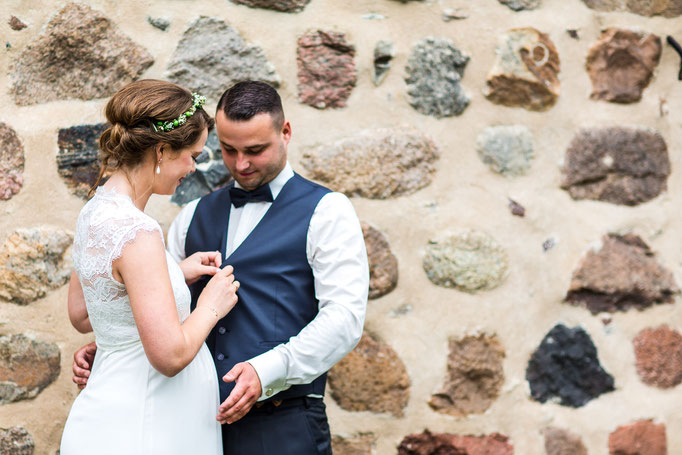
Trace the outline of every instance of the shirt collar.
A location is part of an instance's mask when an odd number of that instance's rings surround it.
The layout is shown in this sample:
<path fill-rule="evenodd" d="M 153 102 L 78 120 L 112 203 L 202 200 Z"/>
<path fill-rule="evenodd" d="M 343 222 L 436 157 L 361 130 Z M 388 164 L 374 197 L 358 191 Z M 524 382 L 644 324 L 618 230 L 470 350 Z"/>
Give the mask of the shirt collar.
<path fill-rule="evenodd" d="M 268 183 L 274 200 L 276 198 L 283 187 L 294 174 L 293 170 L 288 161 L 287 161 L 285 166 L 280 172 L 273 180 Z M 235 182 L 235 187 L 244 189 L 236 180 Z"/>

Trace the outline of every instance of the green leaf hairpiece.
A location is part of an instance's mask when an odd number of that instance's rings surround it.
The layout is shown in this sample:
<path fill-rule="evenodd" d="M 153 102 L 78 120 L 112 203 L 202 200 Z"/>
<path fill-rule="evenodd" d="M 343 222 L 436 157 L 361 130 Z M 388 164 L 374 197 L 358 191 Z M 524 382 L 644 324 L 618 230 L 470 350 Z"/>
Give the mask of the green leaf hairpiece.
<path fill-rule="evenodd" d="M 160 132 L 168 132 L 179 126 L 183 125 L 187 120 L 190 117 L 196 112 L 197 108 L 201 108 L 206 101 L 206 97 L 192 92 L 192 105 L 189 110 L 185 112 L 175 119 L 164 122 L 158 121 L 152 125 L 155 131 Z"/>

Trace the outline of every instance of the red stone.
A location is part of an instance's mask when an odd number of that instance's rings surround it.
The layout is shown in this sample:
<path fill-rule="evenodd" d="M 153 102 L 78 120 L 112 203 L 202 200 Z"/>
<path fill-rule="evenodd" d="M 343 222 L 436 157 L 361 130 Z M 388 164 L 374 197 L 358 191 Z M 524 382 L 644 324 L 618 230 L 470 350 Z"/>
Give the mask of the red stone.
<path fill-rule="evenodd" d="M 356 83 L 357 78 L 354 60 L 355 50 L 354 46 L 347 42 L 344 33 L 330 32 L 319 30 L 305 34 L 299 38 L 297 53 L 298 75 L 298 89 L 300 102 L 322 109 L 329 107 L 338 108 L 345 107 L 347 99 Z"/>
<path fill-rule="evenodd" d="M 609 455 L 667 455 L 666 428 L 664 424 L 656 424 L 649 420 L 642 420 L 629 425 L 618 427 L 609 437 Z"/>
<path fill-rule="evenodd" d="M 642 330 L 633 341 L 637 371 L 644 383 L 661 388 L 672 388 L 682 383 L 682 335 L 677 331 L 664 326 L 655 329 L 651 328 Z"/>

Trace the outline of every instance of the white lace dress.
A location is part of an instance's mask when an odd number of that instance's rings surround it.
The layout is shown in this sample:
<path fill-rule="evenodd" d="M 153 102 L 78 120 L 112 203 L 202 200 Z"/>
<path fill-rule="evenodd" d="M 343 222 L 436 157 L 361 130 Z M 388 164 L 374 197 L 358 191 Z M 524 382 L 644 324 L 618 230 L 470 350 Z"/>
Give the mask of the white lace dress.
<path fill-rule="evenodd" d="M 220 426 L 215 419 L 219 402 L 218 380 L 214 364 L 206 345 L 202 346 L 194 360 L 176 376 L 168 378 L 153 368 L 145 355 L 132 313 L 125 286 L 113 278 L 111 264 L 120 255 L 124 246 L 134 240 L 140 231 L 163 233 L 157 222 L 136 208 L 129 197 L 100 187 L 95 195 L 83 208 L 78 219 L 73 250 L 74 266 L 83 289 L 88 312 L 98 349 L 87 385 L 74 402 L 65 426 L 61 444 L 60 455 L 125 455 L 222 454 Z M 180 322 L 190 314 L 190 293 L 178 264 L 167 254 L 168 268 Z"/>

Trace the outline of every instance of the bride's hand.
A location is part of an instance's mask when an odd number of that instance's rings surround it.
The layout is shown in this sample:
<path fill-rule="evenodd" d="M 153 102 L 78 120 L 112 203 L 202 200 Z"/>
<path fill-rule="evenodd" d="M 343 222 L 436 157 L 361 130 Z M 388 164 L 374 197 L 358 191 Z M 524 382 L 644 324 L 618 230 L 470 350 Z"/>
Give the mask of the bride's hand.
<path fill-rule="evenodd" d="M 221 255 L 219 251 L 211 251 L 209 252 L 197 252 L 188 257 L 180 262 L 179 265 L 183 273 L 187 285 L 191 285 L 204 275 L 214 276 L 220 269 L 221 262 Z"/>
<path fill-rule="evenodd" d="M 218 319 L 222 319 L 234 306 L 237 302 L 238 298 L 236 294 L 239 287 L 239 282 L 234 280 L 233 267 L 228 265 L 213 276 L 199 296 L 197 303 L 197 309 L 201 307 L 205 307 L 211 311 Z"/>

